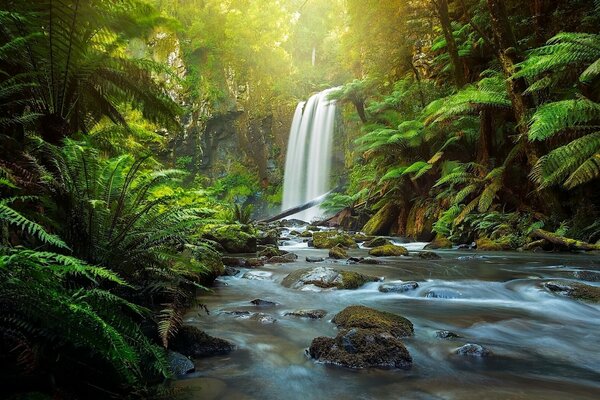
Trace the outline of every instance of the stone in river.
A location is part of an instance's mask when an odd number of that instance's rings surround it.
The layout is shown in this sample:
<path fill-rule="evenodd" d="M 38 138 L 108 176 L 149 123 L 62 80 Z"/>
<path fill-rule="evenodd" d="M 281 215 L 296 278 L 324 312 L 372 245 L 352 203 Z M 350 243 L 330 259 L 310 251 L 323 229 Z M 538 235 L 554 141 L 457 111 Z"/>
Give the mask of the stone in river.
<path fill-rule="evenodd" d="M 290 312 L 285 313 L 286 316 L 293 316 L 303 318 L 316 319 L 320 319 L 324 317 L 327 313 L 325 310 L 319 309 L 315 309 L 317 310 L 301 310 Z"/>
<path fill-rule="evenodd" d="M 273 307 L 278 305 L 278 303 L 266 300 L 260 299 L 255 299 L 250 302 L 251 303 L 257 306 L 268 307 Z"/>
<path fill-rule="evenodd" d="M 461 336 L 451 331 L 445 330 L 441 330 L 436 332 L 436 337 L 443 339 L 449 339 L 460 338 Z"/>
<path fill-rule="evenodd" d="M 392 282 L 381 284 L 379 287 L 379 291 L 384 293 L 389 292 L 401 293 L 407 291 L 414 290 L 419 287 L 419 283 L 412 281 L 408 281 L 406 282 Z"/>
<path fill-rule="evenodd" d="M 491 351 L 481 345 L 477 344 L 468 343 L 455 350 L 455 354 L 464 356 L 481 357 L 487 357 L 491 355 Z"/>
<path fill-rule="evenodd" d="M 323 262 L 325 258 L 321 257 L 307 256 L 306 258 L 306 262 L 312 263 Z"/>

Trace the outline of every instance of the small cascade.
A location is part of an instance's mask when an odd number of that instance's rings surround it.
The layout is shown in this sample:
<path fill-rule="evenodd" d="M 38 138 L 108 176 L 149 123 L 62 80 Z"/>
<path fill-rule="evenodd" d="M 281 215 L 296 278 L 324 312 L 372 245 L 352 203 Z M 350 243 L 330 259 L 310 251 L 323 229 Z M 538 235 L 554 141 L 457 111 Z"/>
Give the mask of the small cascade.
<path fill-rule="evenodd" d="M 313 96 L 306 102 L 299 103 L 296 109 L 292 123 L 286 156 L 282 210 L 286 210 L 305 203 L 327 192 L 330 188 L 330 174 L 332 154 L 332 145 L 336 107 L 335 102 L 327 99 L 328 95 L 336 89 L 328 89 Z M 321 210 L 317 206 L 288 217 L 309 221 L 321 216 Z"/>

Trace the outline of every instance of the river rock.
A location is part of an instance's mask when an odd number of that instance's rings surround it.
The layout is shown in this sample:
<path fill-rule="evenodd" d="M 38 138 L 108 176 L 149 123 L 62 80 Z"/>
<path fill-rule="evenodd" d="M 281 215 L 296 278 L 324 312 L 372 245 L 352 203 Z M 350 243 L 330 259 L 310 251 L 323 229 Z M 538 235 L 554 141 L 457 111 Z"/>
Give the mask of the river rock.
<path fill-rule="evenodd" d="M 207 225 L 204 229 L 203 237 L 214 241 L 222 245 L 225 251 L 231 253 L 252 253 L 257 251 L 257 239 L 251 226 L 246 225 L 233 224 L 229 225 L 216 226 Z"/>
<path fill-rule="evenodd" d="M 287 253 L 287 254 L 280 256 L 275 256 L 268 259 L 267 262 L 269 264 L 290 263 L 296 261 L 298 257 L 296 254 L 292 253 Z"/>
<path fill-rule="evenodd" d="M 287 253 L 284 251 L 279 249 L 275 246 L 274 246 L 268 245 L 270 246 L 265 246 L 261 248 L 259 246 L 258 256 L 261 257 L 271 258 L 272 257 L 285 255 Z"/>
<path fill-rule="evenodd" d="M 241 257 L 236 257 L 224 256 L 222 257 L 221 258 L 222 262 L 225 266 L 234 267 L 244 267 L 246 266 L 246 262 L 245 258 Z"/>
<path fill-rule="evenodd" d="M 201 284 L 207 286 L 211 285 L 218 276 L 222 275 L 225 271 L 225 267 L 222 261 L 220 252 L 208 241 L 199 241 L 195 245 L 191 245 L 185 249 L 185 252 L 190 254 L 192 259 L 195 262 L 188 263 L 189 272 L 194 272 L 197 276 L 197 281 Z"/>
<path fill-rule="evenodd" d="M 357 246 L 353 238 L 349 235 L 345 233 L 339 233 L 335 231 L 326 231 L 322 232 L 313 232 L 313 244 L 315 248 L 327 249 L 340 245 L 347 247 L 357 247 Z"/>
<path fill-rule="evenodd" d="M 278 305 L 278 303 L 266 300 L 260 299 L 255 299 L 251 301 L 250 302 L 250 303 L 256 306 L 267 307 L 274 307 Z"/>
<path fill-rule="evenodd" d="M 315 309 L 317 310 L 299 310 L 285 313 L 284 315 L 288 316 L 292 316 L 296 317 L 314 319 L 320 319 L 324 317 L 327 313 L 325 310 L 319 309 Z"/>
<path fill-rule="evenodd" d="M 451 331 L 445 330 L 441 330 L 436 332 L 436 337 L 443 339 L 449 339 L 460 338 L 461 336 Z"/>
<path fill-rule="evenodd" d="M 279 236 L 279 230 L 275 229 L 271 229 L 271 230 L 259 232 L 257 236 L 257 244 L 260 245 L 277 245 L 277 243 Z"/>
<path fill-rule="evenodd" d="M 227 276 L 235 276 L 240 273 L 240 270 L 236 268 L 230 266 L 226 266 L 225 269 L 224 275 Z"/>
<path fill-rule="evenodd" d="M 234 345 L 226 340 L 210 336 L 196 327 L 183 325 L 178 331 L 174 338 L 169 342 L 172 349 L 186 356 L 196 358 L 228 354 L 234 349 Z"/>
<path fill-rule="evenodd" d="M 575 299 L 593 303 L 600 303 L 600 287 L 583 284 L 578 282 L 560 281 L 550 281 L 543 284 L 543 285 L 547 290 L 567 296 Z"/>
<path fill-rule="evenodd" d="M 487 357 L 491 355 L 491 351 L 481 345 L 477 344 L 468 343 L 455 350 L 455 354 L 463 356 L 483 357 Z"/>
<path fill-rule="evenodd" d="M 379 287 L 379 291 L 385 293 L 389 292 L 402 293 L 407 291 L 414 290 L 419 287 L 419 283 L 412 281 L 406 282 L 392 282 L 381 284 Z"/>
<path fill-rule="evenodd" d="M 587 270 L 578 270 L 573 272 L 573 274 L 574 278 L 590 282 L 600 282 L 600 272 Z"/>
<path fill-rule="evenodd" d="M 462 297 L 462 294 L 456 290 L 452 289 L 444 288 L 433 288 L 428 291 L 425 295 L 425 297 L 429 298 L 450 299 L 454 299 Z"/>
<path fill-rule="evenodd" d="M 375 256 L 379 257 L 384 256 L 404 256 L 408 255 L 408 250 L 402 246 L 398 246 L 391 244 L 387 244 L 389 245 L 385 245 L 373 248 L 369 252 L 369 254 Z"/>
<path fill-rule="evenodd" d="M 330 258 L 337 259 L 344 259 L 348 257 L 348 255 L 345 249 L 344 249 L 339 245 L 336 246 L 330 249 L 328 254 Z"/>
<path fill-rule="evenodd" d="M 195 371 L 195 366 L 193 362 L 187 357 L 177 352 L 173 351 L 168 351 L 167 357 L 169 363 L 169 367 L 173 375 L 178 376 L 183 376 L 190 373 Z"/>
<path fill-rule="evenodd" d="M 335 316 L 332 321 L 340 330 L 335 338 L 320 337 L 314 338 L 307 352 L 313 358 L 321 362 L 352 368 L 410 368 L 412 364 L 412 357 L 399 338 L 412 335 L 414 331 L 411 322 L 400 316 L 362 306 L 350 306 Z"/>
<path fill-rule="evenodd" d="M 362 246 L 370 248 L 378 247 L 386 245 L 391 245 L 392 243 L 391 241 L 383 237 L 377 237 L 367 242 Z"/>
<path fill-rule="evenodd" d="M 487 238 L 481 238 L 476 240 L 476 249 L 482 251 L 495 251 L 510 250 L 512 245 L 507 241 L 498 241 Z"/>
<path fill-rule="evenodd" d="M 447 249 L 452 248 L 452 242 L 446 238 L 445 237 L 441 237 L 435 236 L 437 237 L 423 248 L 426 250 Z"/>
<path fill-rule="evenodd" d="M 368 257 L 364 258 L 361 258 L 359 261 L 360 264 L 375 265 L 382 263 L 378 260 L 379 259 Z"/>
<path fill-rule="evenodd" d="M 306 259 L 305 257 L 306 262 L 312 263 L 323 262 L 325 259 L 322 257 L 307 256 Z"/>
<path fill-rule="evenodd" d="M 299 269 L 286 276 L 282 281 L 282 285 L 288 287 L 295 289 L 300 289 L 305 286 L 314 285 L 321 288 L 355 289 L 368 282 L 377 281 L 379 278 L 367 276 L 353 271 L 338 270 L 331 267 L 319 267 Z"/>
<path fill-rule="evenodd" d="M 419 258 L 429 260 L 441 259 L 441 257 L 436 253 L 429 251 L 422 251 L 417 254 L 417 255 Z"/>
<path fill-rule="evenodd" d="M 256 321 L 265 324 L 274 324 L 277 320 L 271 316 L 267 314 L 259 312 L 254 312 L 243 310 L 236 310 L 232 311 L 225 311 L 221 314 L 233 315 L 236 319 Z"/>
<path fill-rule="evenodd" d="M 248 268 L 255 268 L 260 267 L 265 265 L 264 261 L 258 258 L 247 258 L 245 261 L 245 266 Z"/>

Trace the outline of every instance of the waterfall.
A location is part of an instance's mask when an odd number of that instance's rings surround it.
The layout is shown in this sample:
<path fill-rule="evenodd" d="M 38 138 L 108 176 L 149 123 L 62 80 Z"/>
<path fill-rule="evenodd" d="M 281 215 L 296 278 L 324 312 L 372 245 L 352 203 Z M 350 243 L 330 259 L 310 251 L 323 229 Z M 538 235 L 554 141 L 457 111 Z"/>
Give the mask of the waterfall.
<path fill-rule="evenodd" d="M 336 109 L 335 102 L 327 99 L 328 94 L 337 89 L 328 89 L 313 96 L 306 102 L 300 102 L 296 108 L 291 128 L 286 157 L 282 211 L 305 203 L 327 192 L 330 188 L 331 151 L 332 147 L 334 122 Z M 297 218 L 309 222 L 316 217 L 320 217 L 322 213 L 318 206 L 291 216 L 291 218 Z"/>

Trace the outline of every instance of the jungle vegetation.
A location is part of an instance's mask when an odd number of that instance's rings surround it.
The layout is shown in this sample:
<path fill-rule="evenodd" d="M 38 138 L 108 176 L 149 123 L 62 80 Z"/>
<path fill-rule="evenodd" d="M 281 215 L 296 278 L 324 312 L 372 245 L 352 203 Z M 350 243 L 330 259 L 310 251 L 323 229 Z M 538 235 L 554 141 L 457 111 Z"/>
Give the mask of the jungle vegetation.
<path fill-rule="evenodd" d="M 202 226 L 218 223 L 248 223 L 252 218 L 249 204 L 258 199 L 276 209 L 280 201 L 283 160 L 290 121 L 297 102 L 323 88 L 341 86 L 334 96 L 344 107 L 342 120 L 347 140 L 335 150 L 343 155 L 346 192 L 334 195 L 326 203 L 331 210 L 349 209 L 358 230 L 370 219 L 373 233 L 404 235 L 418 239 L 446 236 L 458 244 L 485 237 L 516 247 L 529 243 L 531 230 L 539 228 L 592 243 L 600 240 L 598 179 L 600 175 L 600 2 L 587 0 L 416 0 L 412 1 L 340 0 L 122 0 L 0 0 L 0 371 L 4 394 L 34 398 L 149 398 L 165 396 L 163 382 L 171 377 L 166 351 L 181 322 L 182 313 L 214 272 L 204 256 L 214 250 L 199 234 Z M 226 149 L 223 143 L 233 137 L 238 147 Z"/>

